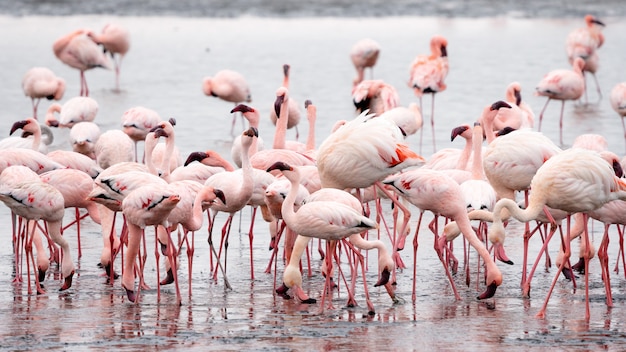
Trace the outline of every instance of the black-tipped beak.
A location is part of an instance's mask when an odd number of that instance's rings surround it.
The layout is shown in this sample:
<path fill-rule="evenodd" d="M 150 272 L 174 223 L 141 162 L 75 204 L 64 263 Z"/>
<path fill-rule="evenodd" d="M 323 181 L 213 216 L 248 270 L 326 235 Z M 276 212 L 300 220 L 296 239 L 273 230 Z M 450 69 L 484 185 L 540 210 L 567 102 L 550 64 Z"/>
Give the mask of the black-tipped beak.
<path fill-rule="evenodd" d="M 512 108 L 510 107 L 512 106 L 505 102 L 500 100 L 492 104 L 490 110 L 498 110 L 501 108 Z"/>
<path fill-rule="evenodd" d="M 10 135 L 12 135 L 15 131 L 19 129 L 23 129 L 29 122 L 28 120 L 23 120 L 14 123 L 10 131 Z"/>
<path fill-rule="evenodd" d="M 451 141 L 454 141 L 455 138 L 463 133 L 469 129 L 469 126 L 465 125 L 461 126 L 459 126 L 453 129 L 451 133 Z"/>
<path fill-rule="evenodd" d="M 220 190 L 218 189 L 214 189 L 214 192 L 217 198 L 221 200 L 225 205 L 226 203 L 226 201 L 224 193 Z"/>
<path fill-rule="evenodd" d="M 188 157 L 184 164 L 184 166 L 186 166 L 191 163 L 195 161 L 200 161 L 208 157 L 207 153 L 205 152 L 192 152 Z"/>
<path fill-rule="evenodd" d="M 270 172 L 274 170 L 286 171 L 287 170 L 292 170 L 292 167 L 286 163 L 284 162 L 278 161 L 271 165 L 271 166 L 265 171 Z"/>
<path fill-rule="evenodd" d="M 281 106 L 284 101 L 285 97 L 282 95 L 279 96 L 278 95 L 274 103 L 274 110 L 276 114 L 277 117 L 280 117 L 280 110 Z"/>
<path fill-rule="evenodd" d="M 240 104 L 231 110 L 231 113 L 240 112 L 244 113 L 253 111 L 254 110 L 250 107 L 244 104 Z"/>

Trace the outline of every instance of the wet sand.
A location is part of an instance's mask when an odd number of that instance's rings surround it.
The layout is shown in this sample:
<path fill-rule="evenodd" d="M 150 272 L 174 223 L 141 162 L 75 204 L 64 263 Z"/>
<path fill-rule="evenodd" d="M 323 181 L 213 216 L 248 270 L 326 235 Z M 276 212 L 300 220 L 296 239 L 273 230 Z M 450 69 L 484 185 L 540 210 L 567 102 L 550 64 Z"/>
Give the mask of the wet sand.
<path fill-rule="evenodd" d="M 99 349 L 290 350 L 392 349 L 399 350 L 546 350 L 620 350 L 624 348 L 624 269 L 612 274 L 614 308 L 606 308 L 598 260 L 592 260 L 590 272 L 591 320 L 584 319 L 584 282 L 579 277 L 575 293 L 570 282 L 559 278 L 544 320 L 536 318 L 556 268 L 536 271 L 530 299 L 521 298 L 522 226 L 514 222 L 508 227 L 506 247 L 515 265 L 498 264 L 505 279 L 494 298 L 479 302 L 475 296 L 485 288 L 479 284 L 475 255 L 470 259 L 471 277 L 469 288 L 462 270 L 454 277 L 462 299 L 456 302 L 433 247 L 433 236 L 424 224 L 419 235 L 416 302 L 411 302 L 412 269 L 398 271 L 396 290 L 403 303 L 393 304 L 384 289 L 372 287 L 377 277 L 375 254 L 369 254 L 368 282 L 376 314 L 368 317 L 361 284 L 356 286 L 358 308 L 345 309 L 346 293 L 344 288 L 333 294 L 335 309 L 320 313 L 320 304 L 306 305 L 274 295 L 273 275 L 263 273 L 270 259 L 268 226 L 257 217 L 254 253 L 256 280 L 250 281 L 248 240 L 249 210 L 242 212 L 241 234 L 231 233 L 227 274 L 233 290 L 225 292 L 223 282 L 210 280 L 206 224 L 196 233 L 192 296 L 188 295 L 187 259 L 182 248 L 180 273 L 183 304 L 178 308 L 172 287 L 163 287 L 161 301 L 157 301 L 153 248 L 154 238 L 148 230 L 146 281 L 152 289 L 142 291 L 140 305 L 128 302 L 118 280 L 109 285 L 97 265 L 102 241 L 98 226 L 88 220 L 83 226 L 82 257 L 76 261 L 78 274 L 71 289 L 60 294 L 58 272 L 50 270 L 46 295 L 27 295 L 26 286 L 12 286 L 13 258 L 10 244 L 10 217 L 6 207 L 0 207 L 7 245 L 0 247 L 0 337 L 0 347 L 7 350 L 40 349 Z M 310 98 L 318 107 L 317 145 L 325 138 L 335 120 L 354 117 L 349 88 L 355 73 L 346 54 L 353 43 L 363 37 L 373 37 L 383 44 L 383 54 L 373 74 L 398 88 L 403 106 L 417 100 L 406 86 L 409 65 L 414 56 L 427 51 L 429 37 L 438 32 L 449 38 L 450 71 L 447 90 L 436 97 L 436 131 L 438 148 L 462 146 L 461 141 L 449 142 L 450 129 L 462 123 L 473 123 L 485 105 L 503 98 L 506 85 L 516 79 L 523 85 L 523 95 L 537 114 L 546 100 L 532 95 L 534 85 L 551 69 L 567 67 L 563 41 L 569 30 L 581 25 L 583 20 L 461 19 L 413 18 L 356 19 L 200 19 L 77 16 L 69 17 L 0 17 L 3 38 L 0 61 L 0 101 L 6 117 L 0 120 L 0 131 L 8 131 L 12 123 L 29 115 L 31 102 L 20 91 L 21 76 L 32 66 L 48 66 L 68 81 L 65 101 L 78 93 L 78 72 L 62 64 L 52 55 L 51 43 L 59 36 L 79 27 L 101 28 L 108 20 L 119 21 L 131 29 L 133 45 L 122 67 L 122 92 L 113 92 L 114 74 L 98 69 L 86 74 L 92 95 L 101 105 L 96 120 L 103 130 L 118 128 L 121 115 L 128 108 L 142 104 L 178 121 L 177 142 L 184 157 L 191 151 L 213 149 L 229 157 L 231 105 L 202 95 L 201 79 L 223 68 L 237 69 L 248 78 L 253 92 L 253 103 L 266 118 L 280 82 L 282 63 L 292 64 L 292 96 L 302 102 Z M 606 43 L 601 50 L 601 71 L 597 74 L 605 97 L 596 104 L 566 104 L 564 139 L 567 146 L 580 133 L 600 133 L 607 138 L 611 150 L 622 156 L 624 141 L 619 119 L 610 107 L 607 97 L 611 88 L 623 79 L 624 21 L 607 18 Z M 319 299 L 323 282 L 319 255 L 314 250 L 311 261 L 313 276 L 305 276 L 304 287 L 311 296 Z M 558 101 L 548 106 L 542 132 L 558 141 Z M 429 134 L 430 100 L 425 99 L 424 157 L 431 155 Z M 66 129 L 55 131 L 54 148 L 69 148 Z M 263 117 L 259 133 L 267 142 L 273 138 L 271 122 Z M 617 233 L 613 227 L 609 256 L 612 269 L 617 258 Z M 594 221 L 593 236 L 596 247 L 600 242 L 603 225 Z M 401 256 L 411 268 L 411 236 Z M 533 236 L 530 252 L 534 258 L 542 242 Z M 76 249 L 75 231 L 69 229 L 65 235 Z M 550 254 L 555 259 L 558 239 L 551 241 Z M 419 212 L 414 207 L 410 226 L 415 227 Z M 419 149 L 417 135 L 408 140 L 414 150 Z M 307 125 L 300 123 L 300 136 L 306 136 Z M 460 254 L 464 244 L 455 241 L 455 248 Z M 385 218 L 390 220 L 389 205 L 385 203 Z M 590 102 L 598 101 L 591 88 Z M 278 262 L 279 281 L 284 265 Z M 226 218 L 218 217 L 217 229 Z M 50 104 L 43 102 L 40 113 Z"/>

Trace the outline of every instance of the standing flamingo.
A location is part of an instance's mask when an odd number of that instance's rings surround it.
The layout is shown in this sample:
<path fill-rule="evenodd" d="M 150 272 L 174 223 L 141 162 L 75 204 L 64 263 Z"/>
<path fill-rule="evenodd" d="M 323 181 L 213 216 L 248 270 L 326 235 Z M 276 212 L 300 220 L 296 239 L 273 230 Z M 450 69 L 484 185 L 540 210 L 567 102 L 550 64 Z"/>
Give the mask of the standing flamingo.
<path fill-rule="evenodd" d="M 597 79 L 596 74 L 599 62 L 597 51 L 604 43 L 604 36 L 601 31 L 605 24 L 592 15 L 589 14 L 584 17 L 586 25 L 585 27 L 575 29 L 569 33 L 566 39 L 566 52 L 570 65 L 578 56 L 586 62 L 582 70 L 584 79 L 584 72 L 589 72 L 594 78 L 599 99 L 603 97 Z M 585 100 L 587 101 L 586 89 L 587 85 L 585 83 Z"/>
<path fill-rule="evenodd" d="M 476 250 L 484 261 L 487 273 L 486 280 L 487 288 L 477 299 L 484 299 L 492 297 L 495 293 L 497 288 L 502 282 L 502 275 L 483 243 L 478 238 L 471 226 L 465 204 L 465 200 L 459 184 L 449 177 L 439 171 L 426 169 L 413 169 L 390 176 L 385 179 L 384 183 L 393 187 L 395 192 L 423 211 L 429 210 L 438 215 L 444 216 L 456 221 L 463 235 Z M 446 240 L 444 236 L 440 236 L 435 225 L 434 230 L 436 238 L 435 243 L 435 248 L 443 264 L 457 299 L 460 299 L 447 266 L 443 257 L 443 244 Z M 418 224 L 413 242 L 414 250 L 414 275 L 415 277 L 419 226 Z M 415 283 L 413 289 L 413 301 L 416 299 Z"/>
<path fill-rule="evenodd" d="M 205 95 L 209 96 L 213 96 L 228 102 L 233 102 L 236 106 L 240 103 L 246 102 L 250 103 L 252 100 L 249 86 L 243 75 L 241 73 L 231 70 L 225 69 L 219 71 L 213 76 L 204 77 L 202 83 L 202 89 Z M 233 118 L 231 129 L 231 135 L 233 135 L 236 118 L 236 114 Z"/>
<path fill-rule="evenodd" d="M 62 260 L 61 271 L 64 282 L 59 291 L 68 290 L 71 286 L 75 269 L 69 245 L 66 239 L 61 235 L 62 222 L 64 214 L 64 199 L 62 194 L 56 188 L 41 181 L 30 182 L 25 182 L 10 186 L 4 185 L 0 185 L 0 199 L 16 214 L 28 220 L 44 220 L 47 224 L 48 232 L 53 241 L 61 247 L 62 251 Z"/>
<path fill-rule="evenodd" d="M 314 303 L 315 301 L 308 299 L 301 289 L 301 275 L 297 264 L 300 260 L 303 251 L 310 238 L 319 238 L 327 241 L 331 249 L 326 257 L 328 265 L 330 265 L 337 241 L 361 232 L 377 228 L 376 222 L 363 215 L 344 203 L 333 201 L 314 201 L 301 205 L 296 213 L 294 209 L 294 202 L 300 186 L 300 175 L 297 170 L 285 163 L 279 162 L 269 167 L 268 172 L 272 169 L 280 170 L 291 183 L 290 190 L 282 205 L 281 212 L 286 225 L 298 235 L 294 249 L 289 264 L 285 269 L 283 280 L 283 286 L 276 291 L 280 293 L 285 293 L 288 288 L 294 287 L 299 298 L 306 303 Z M 327 282 L 323 292 L 327 292 L 330 276 L 327 276 Z M 372 311 L 373 307 L 367 307 Z"/>
<path fill-rule="evenodd" d="M 98 46 L 87 34 L 88 30 L 80 29 L 74 31 L 59 38 L 53 43 L 53 52 L 57 58 L 67 65 L 80 71 L 80 96 L 89 96 L 89 91 L 85 77 L 85 71 L 94 68 L 99 67 L 111 69 L 111 64 L 108 58 L 102 52 Z"/>
<path fill-rule="evenodd" d="M 46 113 L 45 124 L 51 127 L 71 128 L 76 123 L 84 121 L 93 122 L 99 109 L 97 101 L 89 97 L 78 96 L 70 99 L 62 105 L 54 103 L 48 108 Z M 55 113 L 59 113 L 59 119 L 56 118 Z"/>
<path fill-rule="evenodd" d="M 350 58 L 357 72 L 357 76 L 353 81 L 353 86 L 355 86 L 364 80 L 365 70 L 369 68 L 370 70 L 371 76 L 373 76 L 373 69 L 377 62 L 381 48 L 379 43 L 374 40 L 369 38 L 365 38 L 358 41 L 353 45 L 350 51 Z M 373 80 L 373 77 L 369 78 Z"/>
<path fill-rule="evenodd" d="M 53 71 L 45 67 L 33 67 L 26 72 L 22 80 L 22 88 L 25 95 L 31 99 L 33 110 L 33 118 L 37 119 L 38 106 L 41 99 L 45 98 L 49 100 L 61 100 L 65 92 L 66 84 L 64 79 L 55 75 Z"/>
<path fill-rule="evenodd" d="M 610 98 L 611 105 L 614 111 L 620 116 L 623 128 L 624 134 L 624 139 L 626 142 L 626 125 L 624 121 L 624 117 L 626 116 L 626 82 L 621 82 L 614 86 L 611 91 Z"/>
<path fill-rule="evenodd" d="M 571 70 L 567 69 L 560 69 L 551 71 L 543 77 L 537 85 L 536 90 L 536 95 L 549 97 L 539 115 L 539 120 L 538 131 L 540 131 L 544 112 L 550 100 L 561 100 L 562 103 L 559 121 L 559 130 L 560 144 L 563 145 L 562 131 L 563 121 L 564 105 L 566 100 L 578 100 L 582 95 L 585 89 L 585 83 L 583 75 L 583 69 L 585 62 L 582 58 L 578 57 L 573 61 Z"/>
<path fill-rule="evenodd" d="M 119 80 L 121 65 L 122 61 L 129 49 L 130 45 L 130 36 L 128 30 L 119 24 L 109 23 L 104 26 L 101 33 L 97 34 L 93 32 L 88 32 L 88 36 L 98 44 L 103 46 L 105 53 L 109 53 L 114 64 L 116 79 L 116 91 L 120 91 L 120 84 Z"/>
<path fill-rule="evenodd" d="M 422 109 L 422 98 L 423 94 L 432 94 L 431 121 L 433 148 L 433 152 L 436 151 L 434 119 L 434 109 L 435 94 L 444 91 L 446 88 L 444 81 L 448 73 L 449 67 L 447 53 L 447 39 L 440 35 L 436 35 L 431 38 L 430 45 L 431 55 L 418 55 L 411 64 L 410 73 L 408 84 L 420 101 L 419 105 Z M 423 132 L 420 135 L 420 154 L 421 152 L 422 138 Z"/>
<path fill-rule="evenodd" d="M 394 228 L 394 238 L 388 233 L 395 249 L 396 243 L 395 234 L 398 226 L 401 236 L 405 234 L 411 213 L 407 207 L 396 199 L 384 186 L 381 182 L 385 177 L 410 167 L 424 165 L 424 159 L 409 148 L 400 129 L 394 122 L 363 113 L 354 119 L 349 121 L 326 138 L 318 148 L 317 161 L 322 187 L 330 187 L 344 190 L 349 189 L 363 189 L 373 186 L 377 188 L 387 196 L 404 214 L 399 225 Z M 398 267 L 403 266 L 397 250 L 394 254 Z"/>
<path fill-rule="evenodd" d="M 231 110 L 231 113 L 240 112 L 243 116 L 249 123 L 249 127 L 259 128 L 260 119 L 260 115 L 257 109 L 251 107 L 244 104 L 240 104 Z M 233 144 L 231 150 L 231 157 L 234 163 L 239 167 L 241 167 L 241 153 L 242 147 L 241 143 L 242 135 L 238 135 L 233 141 Z M 256 151 L 264 149 L 264 145 L 262 137 L 258 137 L 253 143 L 250 149 Z"/>
<path fill-rule="evenodd" d="M 546 205 L 552 208 L 563 210 L 570 213 L 587 213 L 600 207 L 610 201 L 618 199 L 626 201 L 626 182 L 616 176 L 613 168 L 601 157 L 599 153 L 581 148 L 571 148 L 553 156 L 542 165 L 537 171 L 531 182 L 531 190 L 527 207 L 523 210 L 519 208 L 516 202 L 510 199 L 502 199 L 497 202 L 493 212 L 494 222 L 489 231 L 489 238 L 492 243 L 501 242 L 504 238 L 504 230 L 501 211 L 506 208 L 513 217 L 522 222 L 526 222 L 536 218 Z M 565 260 L 559 267 L 545 301 L 537 316 L 544 317 L 548 302 L 556 281 L 569 257 L 570 253 L 570 241 L 568 232 L 567 237 L 561 240 L 565 248 Z M 585 262 L 586 298 L 586 320 L 590 317 L 588 294 L 589 285 L 588 278 L 590 252 L 584 254 Z M 590 248 L 588 235 L 586 228 L 583 234 L 583 240 L 587 244 L 585 248 Z"/>
<path fill-rule="evenodd" d="M 285 101 L 288 105 L 288 114 L 284 114 L 289 118 L 287 118 L 286 129 L 295 128 L 296 134 L 296 140 L 300 139 L 297 125 L 298 125 L 301 119 L 300 104 L 296 100 L 289 96 L 285 94 Z M 287 90 L 291 89 L 290 88 L 290 75 L 290 65 L 286 64 L 283 67 L 283 82 L 281 87 Z M 276 103 L 273 105 L 274 109 L 270 109 L 270 119 L 274 125 L 277 125 L 279 112 Z"/>
<path fill-rule="evenodd" d="M 526 102 L 522 100 L 521 90 L 521 86 L 519 82 L 512 82 L 507 87 L 505 94 L 505 100 L 506 104 L 500 103 L 492 109 L 490 106 L 490 110 L 497 110 L 491 124 L 494 131 L 499 131 L 507 127 L 515 129 L 530 128 L 534 127 L 534 114 L 531 108 Z M 484 125 L 484 121 L 479 121 L 483 125 Z"/>

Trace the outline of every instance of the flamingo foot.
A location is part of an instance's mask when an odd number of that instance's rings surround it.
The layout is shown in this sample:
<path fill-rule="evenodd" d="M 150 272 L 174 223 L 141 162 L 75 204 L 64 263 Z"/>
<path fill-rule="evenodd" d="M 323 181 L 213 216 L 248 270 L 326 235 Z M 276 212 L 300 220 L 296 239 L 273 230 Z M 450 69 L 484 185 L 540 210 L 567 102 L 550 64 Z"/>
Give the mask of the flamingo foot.
<path fill-rule="evenodd" d="M 479 300 L 485 299 L 493 297 L 497 289 L 498 286 L 495 282 L 487 286 L 487 289 L 480 295 L 476 298 Z"/>
<path fill-rule="evenodd" d="M 389 270 L 385 268 L 381 273 L 380 280 L 379 278 L 378 282 L 373 286 L 376 287 L 387 284 L 390 278 L 390 272 Z"/>
<path fill-rule="evenodd" d="M 285 299 L 291 299 L 291 295 L 290 297 L 287 293 L 289 289 L 284 283 L 274 291 Z"/>
<path fill-rule="evenodd" d="M 70 288 L 72 284 L 73 275 L 75 274 L 75 271 L 73 271 L 65 278 L 64 283 L 60 289 L 58 290 L 60 291 L 64 291 Z"/>
<path fill-rule="evenodd" d="M 128 300 L 133 303 L 136 302 L 137 297 L 136 293 L 132 290 L 127 288 L 123 285 L 122 286 L 126 292 Z"/>
<path fill-rule="evenodd" d="M 573 265 L 572 265 L 571 269 L 576 271 L 581 274 L 584 274 L 585 272 L 585 260 L 582 256 L 577 263 Z"/>
<path fill-rule="evenodd" d="M 171 267 L 167 272 L 167 274 L 165 278 L 160 282 L 160 285 L 166 285 L 170 284 L 174 282 L 174 278 L 173 273 Z"/>
<path fill-rule="evenodd" d="M 347 301 L 346 305 L 348 308 L 353 308 L 358 306 L 358 305 L 354 297 L 349 297 L 348 302 Z"/>
<path fill-rule="evenodd" d="M 512 265 L 514 264 L 508 257 L 502 244 L 494 244 L 493 249 L 494 247 L 494 253 L 497 259 L 506 264 Z"/>

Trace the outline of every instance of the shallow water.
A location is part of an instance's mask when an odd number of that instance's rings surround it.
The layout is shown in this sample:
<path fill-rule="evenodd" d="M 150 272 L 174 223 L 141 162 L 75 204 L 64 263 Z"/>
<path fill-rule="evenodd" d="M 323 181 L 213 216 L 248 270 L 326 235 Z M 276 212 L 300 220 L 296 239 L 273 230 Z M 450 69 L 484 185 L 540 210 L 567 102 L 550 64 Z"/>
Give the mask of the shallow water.
<path fill-rule="evenodd" d="M 565 350 L 622 350 L 626 344 L 624 315 L 625 289 L 624 269 L 612 274 L 614 308 L 606 308 L 598 260 L 592 260 L 590 272 L 591 320 L 584 319 L 584 281 L 579 277 L 575 293 L 571 283 L 559 278 L 544 320 L 536 318 L 556 269 L 536 271 L 530 300 L 521 298 L 522 226 L 513 222 L 508 229 L 507 250 L 516 265 L 499 264 L 505 280 L 493 299 L 478 302 L 475 297 L 484 287 L 477 284 L 476 257 L 471 256 L 471 284 L 467 288 L 462 270 L 454 277 L 462 299 L 456 302 L 433 248 L 432 233 L 422 224 L 417 261 L 417 299 L 412 303 L 412 269 L 398 271 L 396 289 L 403 302 L 395 305 L 383 289 L 372 287 L 377 275 L 375 255 L 370 253 L 367 277 L 376 314 L 368 316 L 361 284 L 356 286 L 358 308 L 344 308 L 347 297 L 344 286 L 332 296 L 335 309 L 322 309 L 321 304 L 305 305 L 274 295 L 273 275 L 263 273 L 270 259 L 268 226 L 257 218 L 254 245 L 255 281 L 250 281 L 248 240 L 246 234 L 231 234 L 227 275 L 233 289 L 225 292 L 221 274 L 217 283 L 210 279 L 206 224 L 196 235 L 191 297 L 188 293 L 186 248 L 181 251 L 180 283 L 183 294 L 183 306 L 176 306 L 173 288 L 163 287 L 160 302 L 157 298 L 152 235 L 148 230 L 148 258 L 145 276 L 151 289 L 141 291 L 141 304 L 129 304 L 118 280 L 109 285 L 97 266 L 101 243 L 98 226 L 88 220 L 83 224 L 82 258 L 76 260 L 78 274 L 70 290 L 60 293 L 58 275 L 51 271 L 47 279 L 47 295 L 28 295 L 26 285 L 12 286 L 13 258 L 10 245 L 0 247 L 0 345 L 4 349 L 103 349 L 292 350 L 382 349 L 411 350 L 521 350 L 555 348 Z M 0 101 L 5 117 L 0 120 L 0 131 L 8 131 L 12 123 L 29 115 L 31 106 L 20 90 L 21 75 L 32 66 L 47 66 L 67 80 L 66 100 L 78 93 L 78 73 L 56 60 L 50 46 L 57 37 L 79 27 L 101 28 L 107 21 L 117 21 L 130 28 L 133 46 L 122 66 L 122 92 L 113 92 L 114 74 L 100 69 L 86 73 L 92 96 L 101 106 L 96 120 L 103 131 L 118 127 L 123 111 L 140 104 L 177 119 L 177 142 L 184 157 L 191 151 L 213 149 L 229 157 L 231 105 L 202 95 L 201 79 L 225 67 L 241 71 L 251 84 L 253 103 L 266 117 L 280 82 L 283 63 L 292 64 L 291 96 L 300 101 L 310 99 L 318 106 L 317 145 L 326 137 L 334 121 L 354 116 L 349 89 L 354 73 L 347 52 L 355 40 L 372 36 L 384 48 L 373 75 L 394 85 L 400 93 L 402 106 L 416 100 L 405 84 L 412 57 L 427 51 L 429 38 L 436 32 L 449 38 L 450 71 L 447 90 L 436 97 L 436 124 L 437 148 L 462 146 L 462 141 L 449 142 L 451 127 L 475 121 L 485 105 L 503 98 L 506 85 L 515 79 L 522 84 L 524 97 L 537 114 L 546 100 L 532 95 L 533 86 L 551 69 L 567 67 L 563 40 L 570 30 L 581 25 L 581 19 L 450 18 L 418 17 L 386 18 L 198 18 L 86 16 L 62 17 L 1 17 L 0 66 Z M 565 107 L 564 139 L 567 146 L 581 133 L 600 133 L 607 138 L 611 150 L 621 155 L 625 144 L 620 123 L 607 98 L 611 88 L 623 79 L 625 27 L 623 17 L 608 18 L 598 77 L 605 97 L 596 104 L 585 105 L 568 102 Z M 304 287 L 312 297 L 319 298 L 323 284 L 318 253 L 313 251 L 311 277 L 305 276 Z M 549 104 L 542 132 L 558 141 L 558 102 Z M 432 152 L 429 130 L 430 100 L 425 99 L 424 157 Z M 66 130 L 55 131 L 54 148 L 69 148 Z M 273 137 L 271 121 L 263 118 L 259 134 L 268 142 Z M 5 220 L 5 239 L 11 235 L 8 208 L 0 206 L 0 218 Z M 618 248 L 614 228 L 609 265 L 614 267 Z M 593 224 L 593 235 L 596 246 L 601 242 L 602 224 Z M 401 258 L 410 266 L 413 259 L 409 240 Z M 246 232 L 251 211 L 243 211 L 240 232 Z M 542 245 L 539 238 L 531 239 L 532 258 Z M 77 248 L 75 230 L 67 231 L 73 249 Z M 553 240 L 549 251 L 554 261 L 559 240 Z M 419 149 L 417 135 L 408 140 L 414 150 Z M 418 211 L 414 208 L 410 226 L 416 227 Z M 300 136 L 306 136 L 307 125 L 300 123 Z M 598 101 L 594 91 L 590 89 L 590 102 Z M 385 218 L 390 220 L 389 205 L 385 204 Z M 42 102 L 41 115 L 50 103 Z M 460 254 L 462 241 L 454 244 Z M 283 264 L 278 262 L 279 282 Z M 218 228 L 226 218 L 218 217 Z"/>

